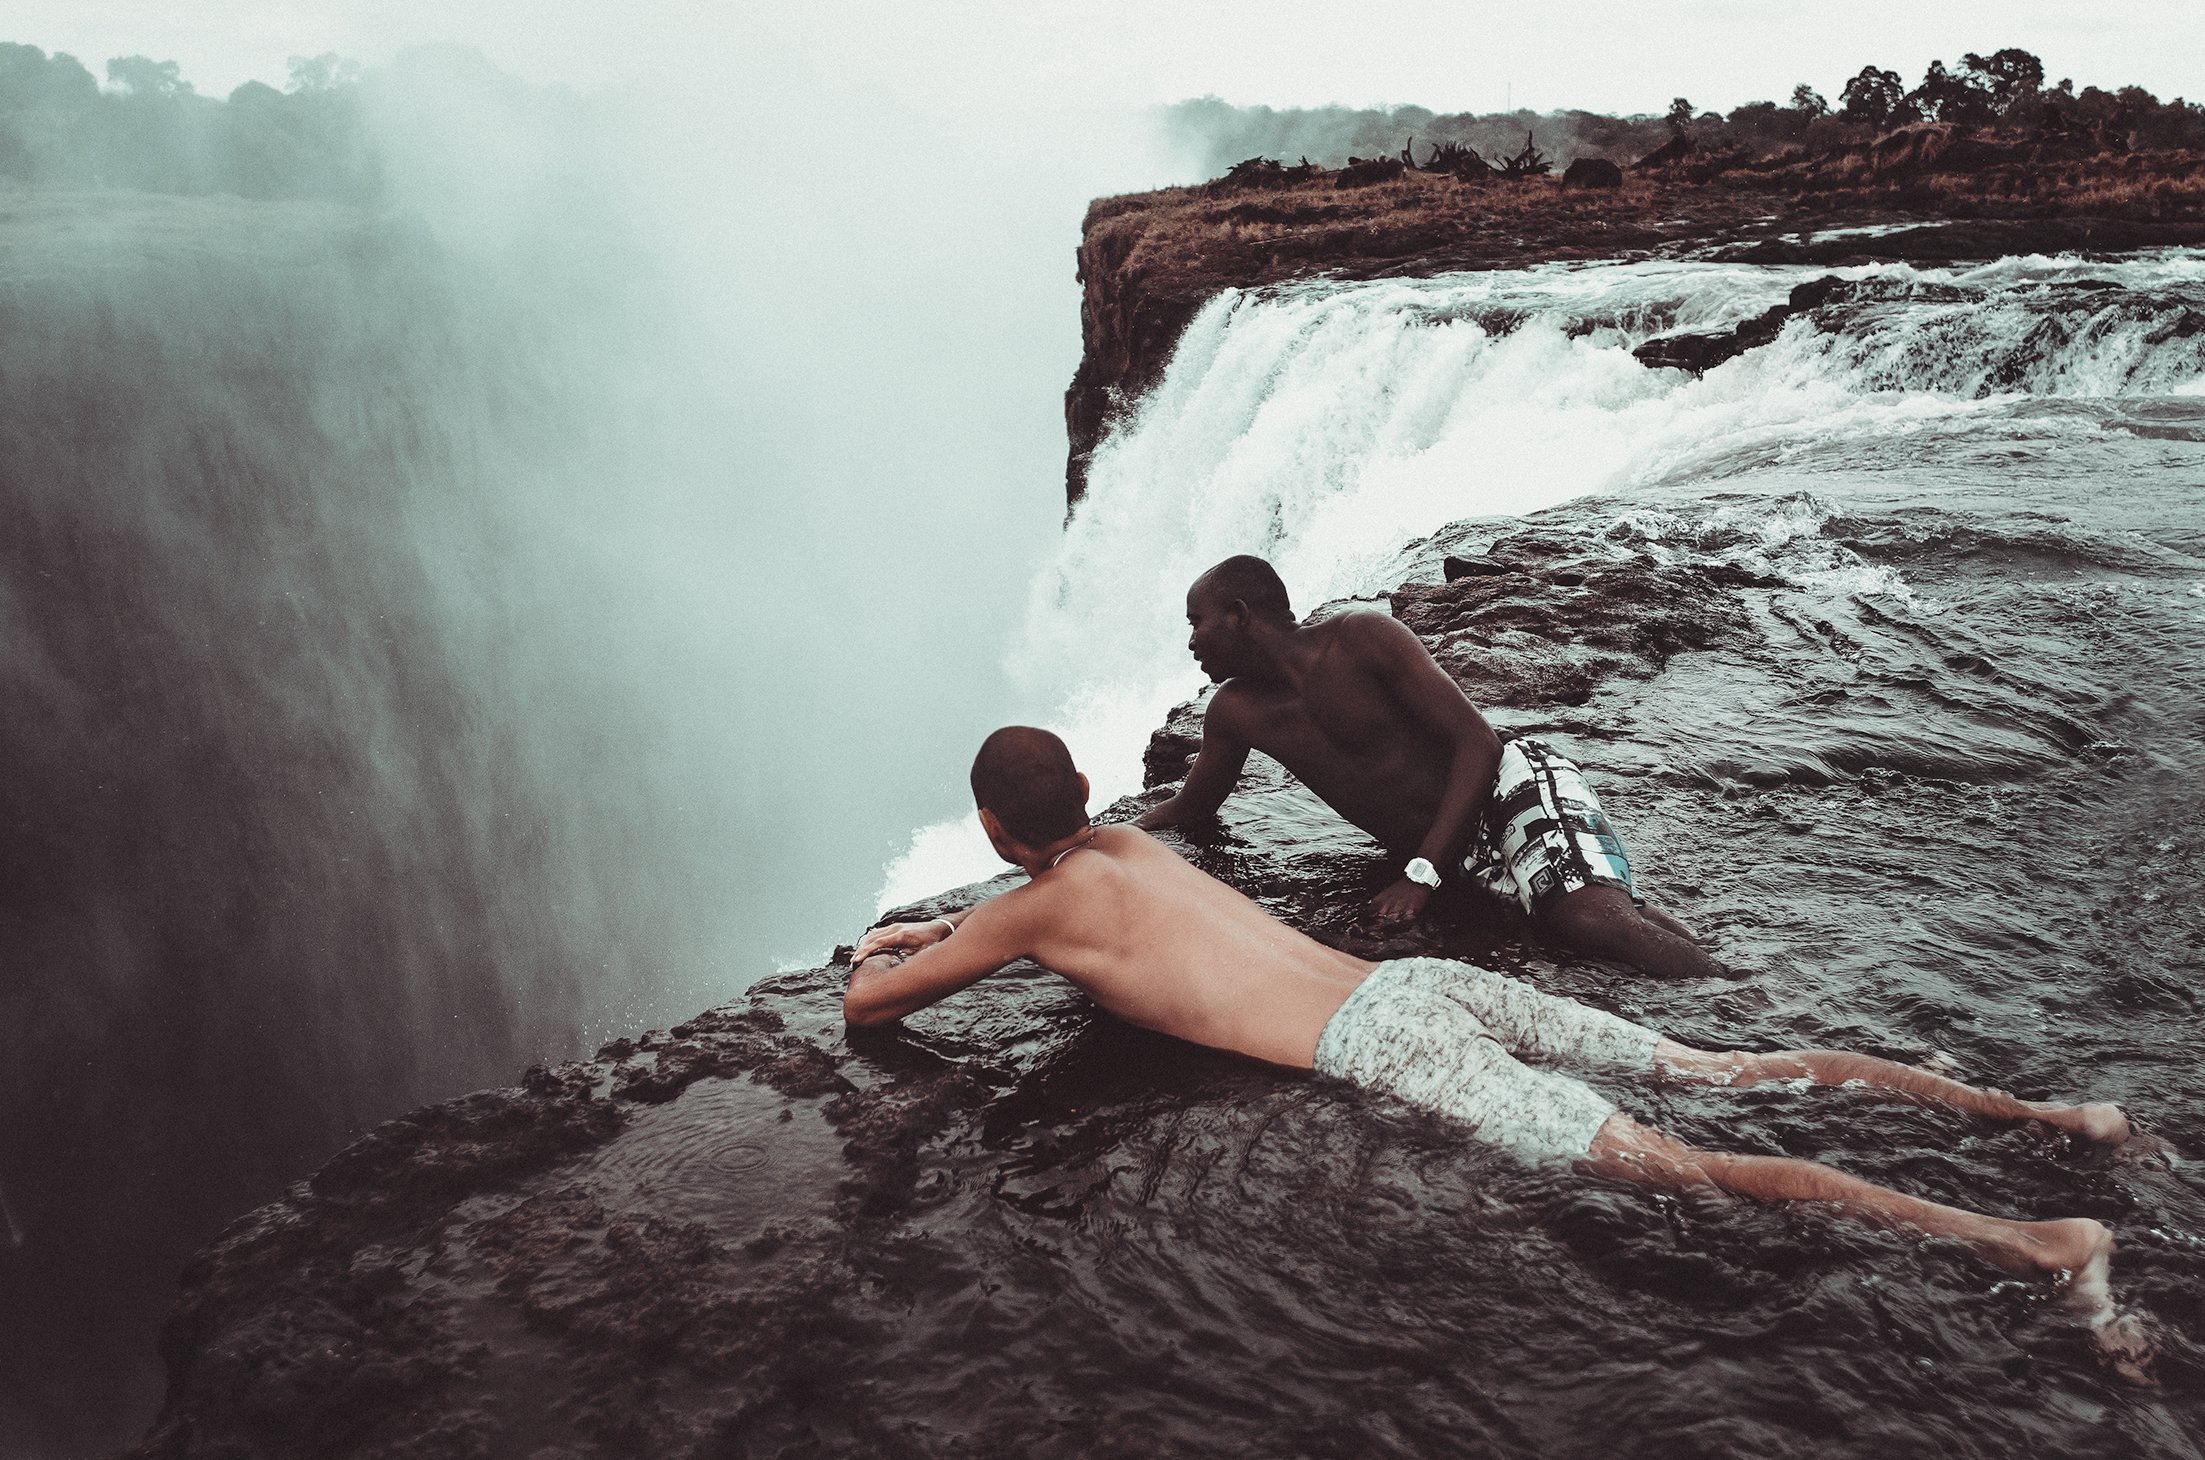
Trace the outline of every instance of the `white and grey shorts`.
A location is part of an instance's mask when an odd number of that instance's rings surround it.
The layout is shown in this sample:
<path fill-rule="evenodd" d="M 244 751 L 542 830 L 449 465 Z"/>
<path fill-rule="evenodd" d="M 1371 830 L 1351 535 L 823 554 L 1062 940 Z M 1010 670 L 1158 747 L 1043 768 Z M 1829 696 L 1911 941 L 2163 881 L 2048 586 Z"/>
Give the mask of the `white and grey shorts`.
<path fill-rule="evenodd" d="M 1380 964 L 1334 1014 L 1320 1035 L 1313 1063 L 1317 1071 L 1462 1121 L 1478 1138 L 1532 1157 L 1581 1157 L 1617 1106 L 1575 1078 L 1525 1063 L 1565 1066 L 1590 1073 L 1639 1078 L 1650 1070 L 1659 1035 L 1645 1027 L 1474 965 L 1433 958 L 1410 958 Z"/>

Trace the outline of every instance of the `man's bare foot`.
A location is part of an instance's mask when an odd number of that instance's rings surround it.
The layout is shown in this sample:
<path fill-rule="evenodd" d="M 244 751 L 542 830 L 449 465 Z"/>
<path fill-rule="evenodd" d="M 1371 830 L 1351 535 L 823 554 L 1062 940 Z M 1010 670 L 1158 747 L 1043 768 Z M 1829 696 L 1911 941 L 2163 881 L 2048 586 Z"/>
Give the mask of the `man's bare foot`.
<path fill-rule="evenodd" d="M 2062 1281 L 2065 1306 L 2094 1318 L 2111 1312 L 2110 1261 L 2114 1246 L 2110 1232 L 2102 1223 L 2090 1218 L 2072 1218 L 2043 1222 L 2018 1224 L 2034 1242 L 2033 1258 L 2048 1274 Z"/>
<path fill-rule="evenodd" d="M 2118 1146 L 2128 1141 L 2132 1133 L 2130 1122 L 2117 1105 L 2106 1103 L 2067 1105 L 2044 1102 L 2030 1104 L 2028 1108 L 2037 1119 L 2099 1144 Z"/>
<path fill-rule="evenodd" d="M 2141 1386 L 2157 1386 L 2150 1366 L 2157 1350 L 2150 1328 L 2139 1314 L 2123 1311 L 2114 1304 L 2110 1282 L 2110 1261 L 2115 1244 L 2104 1225 L 2086 1217 L 2025 1225 L 2043 1247 L 2046 1258 L 2056 1260 L 2055 1274 L 2063 1281 L 2063 1304 L 2086 1320 L 2101 1362 L 2118 1377 Z"/>

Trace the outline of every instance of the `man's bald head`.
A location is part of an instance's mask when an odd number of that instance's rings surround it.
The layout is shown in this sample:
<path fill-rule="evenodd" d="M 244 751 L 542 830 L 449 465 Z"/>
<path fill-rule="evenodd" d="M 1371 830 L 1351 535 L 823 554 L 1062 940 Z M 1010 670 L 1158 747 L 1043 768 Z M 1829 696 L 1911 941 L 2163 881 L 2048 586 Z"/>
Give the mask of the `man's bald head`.
<path fill-rule="evenodd" d="M 1255 617 L 1291 627 L 1295 621 L 1285 585 L 1273 567 L 1261 557 L 1244 554 L 1226 558 L 1198 578 L 1190 591 L 1190 597 L 1198 595 L 1220 606 L 1236 601 L 1243 602 Z"/>
<path fill-rule="evenodd" d="M 1088 826 L 1086 788 L 1062 739 L 1047 730 L 1024 726 L 1007 726 L 992 733 L 982 745 L 971 767 L 970 782 L 977 805 L 992 813 L 1007 833 L 1030 848 L 1043 848 Z"/>

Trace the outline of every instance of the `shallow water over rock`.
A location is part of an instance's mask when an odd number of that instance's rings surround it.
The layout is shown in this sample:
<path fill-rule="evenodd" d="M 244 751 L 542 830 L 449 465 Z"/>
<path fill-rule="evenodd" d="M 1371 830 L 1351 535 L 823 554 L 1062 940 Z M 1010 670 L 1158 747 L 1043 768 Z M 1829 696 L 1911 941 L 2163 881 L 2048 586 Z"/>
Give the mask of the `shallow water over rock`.
<path fill-rule="evenodd" d="M 2195 1456 L 2205 1406 L 2205 1099 L 2196 1066 L 2205 840 L 2194 827 L 2205 683 L 2205 456 L 2198 445 L 2109 430 L 2053 461 L 2019 462 L 1990 490 L 1970 439 L 1916 450 L 1907 475 L 1740 471 L 1714 496 L 1662 489 L 1445 531 L 1410 553 L 1417 574 L 1389 600 L 1505 728 L 1553 737 L 1589 766 L 1656 900 L 1705 933 L 1736 978 L 1669 985 L 1558 952 L 1510 912 L 1449 901 L 1414 935 L 1379 941 L 1358 925 L 1360 902 L 1389 878 L 1370 844 L 1260 757 L 1214 832 L 1183 842 L 1187 855 L 1316 935 L 1370 956 L 1435 951 L 1479 959 L 1708 1046 L 1846 1046 L 1914 1062 L 1942 1053 L 1966 1078 L 2028 1096 L 2116 1098 L 2175 1154 L 2110 1154 L 2056 1134 L 1826 1091 L 1614 1088 L 1625 1109 L 1704 1146 L 1818 1157 L 1913 1193 L 2020 1218 L 2095 1215 L 2117 1231 L 2116 1289 L 2158 1332 L 2157 1389 L 2116 1380 L 2046 1286 L 2013 1280 L 1952 1247 L 1720 1197 L 1655 1195 L 1469 1146 L 1445 1123 L 1328 1082 L 1209 1053 L 1118 1025 L 1042 970 L 1020 965 L 888 1032 L 844 1034 L 836 967 L 787 975 L 692 1023 L 385 1129 L 233 1233 L 194 1273 L 168 1345 L 176 1381 L 157 1453 L 485 1455 L 878 1455 Z M 1151 782 L 1169 781 L 1188 746 L 1166 730 L 1150 750 Z M 1446 557 L 1507 567 L 1443 579 Z M 2087 500 L 2051 479 L 2090 472 Z"/>

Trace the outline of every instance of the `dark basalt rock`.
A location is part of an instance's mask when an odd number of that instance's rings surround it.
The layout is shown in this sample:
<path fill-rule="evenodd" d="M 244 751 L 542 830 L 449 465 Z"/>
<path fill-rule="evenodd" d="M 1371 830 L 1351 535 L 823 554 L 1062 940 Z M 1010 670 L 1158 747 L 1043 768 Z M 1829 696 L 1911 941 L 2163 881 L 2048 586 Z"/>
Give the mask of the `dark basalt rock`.
<path fill-rule="evenodd" d="M 1525 571 L 1520 565 L 1493 557 L 1471 558 L 1448 555 L 1442 561 L 1443 578 L 1449 582 L 1465 577 L 1505 575 Z"/>
<path fill-rule="evenodd" d="M 1207 703 L 1206 696 L 1177 705 L 1170 713 L 1164 725 L 1153 732 L 1144 753 L 1144 788 L 1151 788 L 1183 778 L 1200 746 L 1202 735 L 1202 707 Z"/>
<path fill-rule="evenodd" d="M 1620 188 L 1624 180 L 1621 166 L 1609 159 L 1593 157 L 1579 157 L 1571 162 L 1563 175 L 1562 182 L 1565 187 L 1578 188 Z"/>
<path fill-rule="evenodd" d="M 1632 166 L 1634 170 L 1644 171 L 1675 167 L 1689 162 L 1698 156 L 1700 149 L 1690 136 L 1679 132 L 1653 151 L 1639 158 Z"/>
<path fill-rule="evenodd" d="M 1393 181 L 1401 177 L 1408 168 L 1399 158 L 1378 158 L 1374 159 L 1352 158 L 1335 176 L 1335 188 L 1340 189 L 1352 189 Z"/>
<path fill-rule="evenodd" d="M 1280 1076 L 1094 1017 L 1085 999 L 1042 969 L 1017 964 L 990 982 L 989 997 L 949 1001 L 890 1031 L 844 1031 L 839 1018 L 840 966 L 767 979 L 743 999 L 663 1030 L 609 1041 L 591 1060 L 528 1069 L 517 1088 L 472 1094 L 378 1127 L 277 1203 L 240 1221 L 193 1266 L 163 1342 L 171 1380 L 163 1415 L 137 1456 L 720 1454 L 892 1449 L 888 1418 L 835 1388 L 896 1342 L 902 1307 L 968 1278 L 912 1224 L 956 1186 L 978 1180 L 1019 1209 L 1045 1218 L 1077 1198 L 1022 1175 L 1021 1157 L 985 1154 L 1013 1130 L 1076 1143 L 1085 1110 L 1167 1106 L 1223 1079 L 1274 1090 Z M 1677 651 L 1721 641 L 1741 628 L 1720 572 L 1672 565 L 1584 536 L 1526 531 L 1447 558 L 1450 582 L 1403 585 L 1390 604 L 1481 703 L 1522 708 L 1581 703 L 1604 676 L 1648 676 Z M 1370 956 L 1443 951 L 1505 963 L 1506 921 L 1443 919 L 1381 938 L 1356 923 L 1378 863 L 1369 844 L 1259 756 L 1215 835 L 1188 842 L 1189 856 L 1303 927 Z M 1177 779 L 1200 740 L 1199 700 L 1177 708 L 1148 748 L 1148 785 Z M 946 894 L 901 915 L 933 916 L 1009 885 L 1008 878 Z M 1104 813 L 1126 820 L 1157 792 Z"/>
<path fill-rule="evenodd" d="M 1867 1275 L 1948 1259 L 1881 1236 L 1714 1204 L 1695 1209 L 1508 1162 L 1448 1127 L 1331 1084 L 1160 1038 L 1103 1016 L 1063 981 L 1023 962 L 889 1030 L 845 1031 L 838 1016 L 847 950 L 827 966 L 768 978 L 735 1002 L 386 1125 L 228 1233 L 193 1266 L 164 1342 L 170 1396 L 141 1457 L 417 1457 L 1044 1456 L 1277 1455 L 1282 1433 L 1323 1436 L 1309 1453 L 1444 1453 L 1497 1412 L 1556 1457 L 1624 1454 L 1667 1394 L 1723 1395 L 1718 1421 L 1760 1453 L 1813 1448 L 1830 1370 L 1890 1399 L 1896 1434 L 1940 1435 L 1958 1412 L 1999 1454 L 2083 1454 L 2104 1412 L 2089 1358 L 2064 1357 L 1986 1277 L 1887 1285 Z M 1650 982 L 1556 951 L 1511 912 L 1444 891 L 1419 926 L 1375 935 L 1360 919 L 1392 864 L 1260 754 L 1216 824 L 1175 840 L 1188 858 L 1312 935 L 1370 959 L 1427 953 L 1474 959 L 1699 1041 L 1852 1043 L 1917 1058 L 1905 1018 L 1863 1018 L 1858 1007 L 1915 917 L 1920 849 L 1857 850 L 1936 833 L 1960 857 L 1992 822 L 2023 845 L 2074 834 L 2075 782 L 1982 784 L 1978 754 L 1882 733 L 1892 702 L 2018 705 L 2014 664 L 1973 622 L 1947 643 L 1932 624 L 1773 576 L 1840 548 L 2003 578 L 2069 540 L 2049 521 L 1999 531 L 1941 518 L 1827 519 L 1788 560 L 1758 513 L 1634 514 L 1577 506 L 1508 531 L 1464 522 L 1412 548 L 1426 570 L 1387 601 L 1503 729 L 1568 737 L 1608 784 L 1657 902 L 1680 891 L 1773 973 L 1726 986 Z M 1784 1139 L 1734 1095 L 1662 1089 L 1634 1110 L 1694 1140 L 1801 1141 L 1888 1181 L 1949 1169 L 1965 1191 L 2009 1193 L 2044 1214 L 2134 1202 L 2133 1228 L 2176 1231 L 2195 1216 L 2179 1186 L 2043 1158 L 2041 1134 L 1968 1135 L 1928 1113 L 1896 1150 L 1882 1134 L 1908 1114 L 1782 1097 Z M 2169 1048 L 2195 1020 L 2176 945 L 2133 947 L 2198 878 L 2198 853 L 2100 819 L 2079 844 L 2143 849 L 2121 873 L 2165 900 L 2082 947 L 2122 973 L 2121 1050 L 2140 1020 Z M 2068 1077 L 2072 1054 L 1972 1030 L 1977 996 L 1929 980 L 1899 986 L 1961 1060 L 2039 1086 Z M 2132 1243 L 2129 1272 L 2160 1319 L 2192 1328 L 2200 1258 L 2175 1244 Z M 1974 906 L 2001 933 L 2025 892 L 2095 908 L 2104 868 L 2016 866 Z M 1177 708 L 1150 745 L 1149 790 L 1104 812 L 1123 821 L 1165 793 L 1199 736 L 1197 700 Z M 1760 702 L 1776 735 L 1717 745 L 1696 700 Z M 2161 559 L 2110 539 L 2091 548 L 2122 574 L 2166 571 Z M 1014 884 L 1010 875 L 897 911 L 932 917 Z M 1921 1335 L 1970 1329 L 1935 1376 L 1920 1378 Z M 2059 957 L 2021 952 L 2027 990 L 2062 990 Z M 1803 917 L 1792 870 L 1807 865 L 1837 884 Z M 2061 773 L 2089 726 L 2043 722 Z M 1817 937 L 1833 948 L 1819 972 L 1788 960 Z M 1345 1373 L 1363 1384 L 1343 1408 L 1319 1380 Z M 1855 702 L 1849 733 L 1811 734 Z M 1554 1407 L 1556 1374 L 1587 1402 Z M 2074 663 L 2046 671 L 2066 697 Z M 1864 940 L 1839 924 L 1883 918 Z M 1714 1337 L 1750 1333 L 1756 1355 Z"/>
<path fill-rule="evenodd" d="M 514 1301 L 526 1324 L 555 1330 L 576 1326 L 652 1359 L 731 1342 L 800 1364 L 807 1350 L 783 1331 L 799 1322 L 814 1338 L 835 1333 L 831 1303 L 789 1307 L 775 1324 L 770 1294 L 715 1298 L 694 1287 L 699 1271 L 725 1255 L 706 1229 L 653 1216 L 612 1215 L 583 1187 L 543 1176 L 581 1164 L 629 1130 L 639 1107 L 672 1102 L 699 1080 L 747 1075 L 757 1101 L 811 1099 L 852 1088 L 817 1039 L 795 1038 L 767 999 L 702 1014 L 668 1035 L 616 1040 L 591 1061 L 529 1069 L 518 1088 L 477 1093 L 385 1123 L 343 1151 L 280 1202 L 243 1217 L 191 1266 L 160 1346 L 171 1376 L 166 1406 L 138 1455 L 481 1454 L 488 1435 L 509 1431 L 513 1417 L 478 1402 L 508 1382 L 466 1321 L 467 1302 L 446 1290 L 456 1243 L 489 1288 Z M 635 1358 L 589 1360 L 590 1412 L 616 1416 L 633 1403 Z M 549 1289 L 531 1285 L 555 1261 L 561 1275 Z M 801 1270 L 777 1281 L 801 1287 Z"/>
<path fill-rule="evenodd" d="M 1524 708 L 1584 704 L 1601 682 L 1618 677 L 1645 678 L 1659 672 L 1676 653 L 1742 641 L 1751 631 L 1734 589 L 1764 581 L 1736 569 L 1662 562 L 1618 545 L 1589 550 L 1583 540 L 1560 540 L 1529 530 L 1494 541 L 1483 560 L 1453 555 L 1445 559 L 1446 583 L 1404 585 L 1389 596 L 1394 616 L 1418 633 L 1475 704 Z"/>
<path fill-rule="evenodd" d="M 1651 340 L 1633 350 L 1634 357 L 1650 368 L 1679 368 L 1698 374 L 1774 340 L 1792 316 L 1817 309 L 1840 297 L 1848 286 L 1834 275 L 1795 286 L 1786 304 L 1778 305 L 1728 331 L 1674 334 Z"/>

